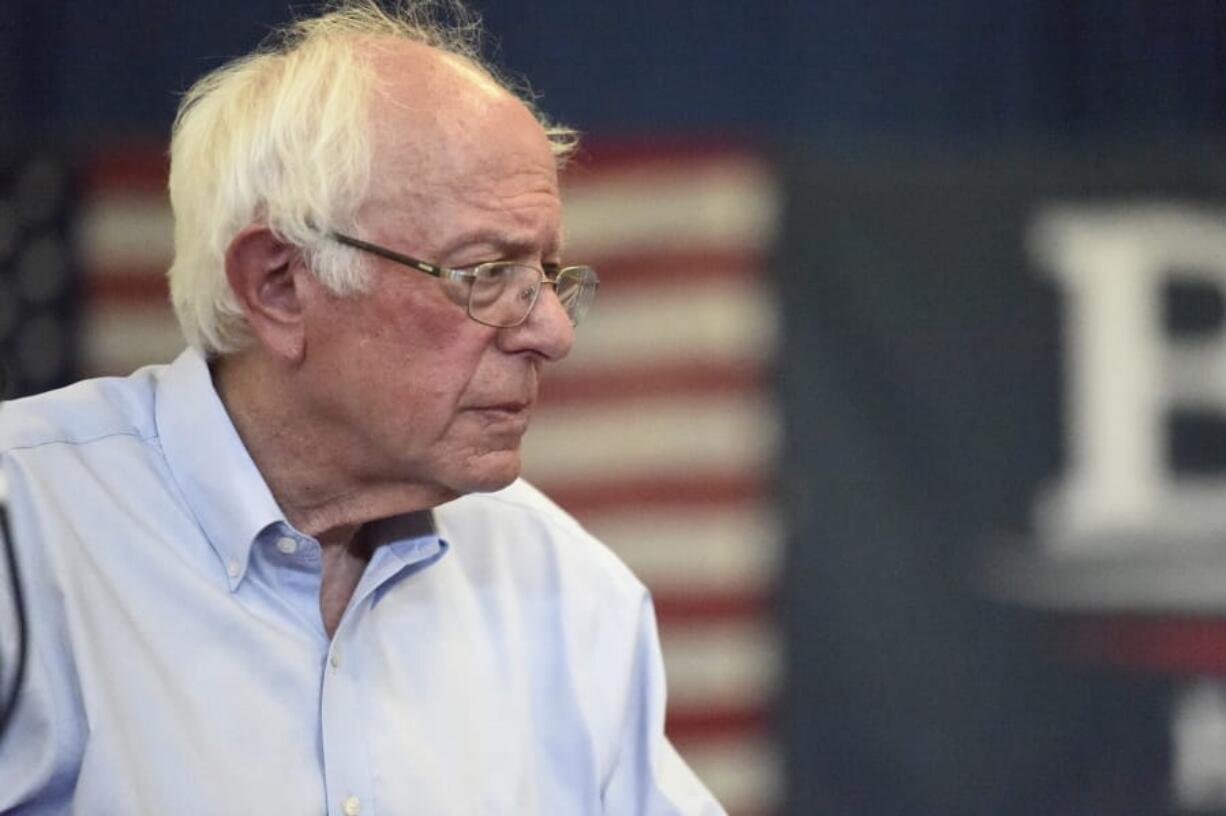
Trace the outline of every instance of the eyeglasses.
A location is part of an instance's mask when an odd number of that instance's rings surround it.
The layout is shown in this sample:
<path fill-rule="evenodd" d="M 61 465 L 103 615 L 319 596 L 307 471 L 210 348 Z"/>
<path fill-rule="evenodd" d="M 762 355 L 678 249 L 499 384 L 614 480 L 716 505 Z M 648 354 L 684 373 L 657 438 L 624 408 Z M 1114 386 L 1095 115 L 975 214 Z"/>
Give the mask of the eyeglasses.
<path fill-rule="evenodd" d="M 538 299 L 543 285 L 552 286 L 572 325 L 577 325 L 589 309 L 599 284 L 598 276 L 592 268 L 584 266 L 559 267 L 549 263 L 542 269 L 532 265 L 504 261 L 482 263 L 468 269 L 455 269 L 438 266 L 344 234 L 333 232 L 329 236 L 338 243 L 396 262 L 445 281 L 456 281 L 467 285 L 467 314 L 473 320 L 492 327 L 509 328 L 521 325 L 526 320 Z"/>

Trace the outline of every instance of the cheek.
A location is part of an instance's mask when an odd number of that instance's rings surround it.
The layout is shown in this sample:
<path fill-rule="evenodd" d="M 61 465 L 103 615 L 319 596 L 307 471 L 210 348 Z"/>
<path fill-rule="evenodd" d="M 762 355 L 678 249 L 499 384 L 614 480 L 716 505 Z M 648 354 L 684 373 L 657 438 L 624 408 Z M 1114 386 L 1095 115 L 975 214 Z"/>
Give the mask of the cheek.
<path fill-rule="evenodd" d="M 381 281 L 368 296 L 336 299 L 313 327 L 311 343 L 325 377 L 348 392 L 341 398 L 350 405 L 349 410 L 398 435 L 420 433 L 425 439 L 445 433 L 456 409 L 475 382 L 479 382 L 484 353 L 492 346 L 492 332 L 468 319 L 463 309 L 453 304 L 433 281 L 425 280 L 418 285 L 413 281 Z"/>
<path fill-rule="evenodd" d="M 431 362 L 456 345 L 465 315 L 434 290 L 402 292 L 376 289 L 372 294 L 352 301 L 345 318 L 351 325 L 349 343 L 357 345 L 361 357 L 376 369 L 392 370 L 396 366 L 408 366 L 412 368 L 428 368 Z"/>
<path fill-rule="evenodd" d="M 366 337 L 361 356 L 370 368 L 366 378 L 370 387 L 395 403 L 392 407 L 434 426 L 447 421 L 479 375 L 484 353 L 490 344 L 481 331 L 463 312 L 447 304 L 444 308 L 428 307 L 380 310 L 382 319 Z"/>

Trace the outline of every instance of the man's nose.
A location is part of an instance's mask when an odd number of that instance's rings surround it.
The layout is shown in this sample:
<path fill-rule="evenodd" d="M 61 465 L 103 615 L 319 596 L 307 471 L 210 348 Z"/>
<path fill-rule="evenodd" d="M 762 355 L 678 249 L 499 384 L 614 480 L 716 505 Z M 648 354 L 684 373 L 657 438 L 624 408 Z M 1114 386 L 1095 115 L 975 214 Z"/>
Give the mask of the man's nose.
<path fill-rule="evenodd" d="M 537 300 L 525 321 L 518 326 L 502 330 L 500 334 L 500 345 L 507 351 L 534 351 L 551 362 L 563 359 L 569 352 L 573 343 L 575 328 L 552 285 L 543 285 Z"/>

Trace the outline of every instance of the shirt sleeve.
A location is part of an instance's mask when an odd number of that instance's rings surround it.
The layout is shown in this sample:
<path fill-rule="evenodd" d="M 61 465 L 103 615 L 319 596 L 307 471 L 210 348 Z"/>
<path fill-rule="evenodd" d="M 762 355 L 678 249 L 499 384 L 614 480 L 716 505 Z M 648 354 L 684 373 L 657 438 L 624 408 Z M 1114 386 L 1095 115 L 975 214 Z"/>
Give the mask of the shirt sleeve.
<path fill-rule="evenodd" d="M 725 811 L 679 755 L 665 734 L 666 684 L 654 611 L 649 595 L 644 597 L 638 621 L 621 743 L 614 766 L 603 791 L 603 812 L 609 816 L 722 816 Z"/>
<path fill-rule="evenodd" d="M 73 781 L 68 755 L 73 739 L 65 719 L 65 706 L 57 703 L 57 684 L 49 667 L 56 647 L 49 627 L 58 616 L 50 609 L 39 604 L 57 591 L 32 580 L 38 569 L 32 548 L 19 549 L 18 540 L 29 541 L 29 531 L 20 529 L 11 514 L 9 529 L 16 540 L 0 542 L 0 706 L 15 689 L 20 637 L 26 640 L 26 656 L 23 676 L 5 732 L 0 737 L 0 814 L 51 816 L 69 811 Z M 13 547 L 24 596 L 24 615 L 19 617 L 6 547 Z"/>

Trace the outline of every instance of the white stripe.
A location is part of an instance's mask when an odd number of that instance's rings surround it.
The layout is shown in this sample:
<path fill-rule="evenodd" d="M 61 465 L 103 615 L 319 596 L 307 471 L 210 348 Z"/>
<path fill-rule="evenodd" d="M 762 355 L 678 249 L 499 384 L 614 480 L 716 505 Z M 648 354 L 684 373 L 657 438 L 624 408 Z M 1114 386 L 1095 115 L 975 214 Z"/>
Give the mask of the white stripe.
<path fill-rule="evenodd" d="M 716 594 L 729 591 L 770 592 L 777 575 L 782 551 L 782 535 L 778 518 L 762 505 L 747 507 L 729 506 L 670 509 L 666 511 L 609 513 L 584 516 L 585 526 L 616 553 L 654 593 L 683 591 Z"/>
<path fill-rule="evenodd" d="M 781 651 L 770 620 L 742 620 L 696 623 L 691 625 L 671 624 L 661 628 L 661 642 L 672 706 L 702 707 L 769 703 L 773 698 L 781 672 Z"/>
<path fill-rule="evenodd" d="M 586 181 L 580 173 L 564 189 L 564 218 L 568 256 L 601 255 L 630 250 L 637 253 L 655 250 L 692 248 L 741 250 L 769 246 L 778 222 L 779 196 L 775 183 L 762 164 L 750 159 L 718 159 L 705 164 L 681 162 L 672 168 L 648 167 Z"/>
<path fill-rule="evenodd" d="M 756 278 L 706 281 L 689 286 L 675 279 L 669 286 L 626 286 L 619 289 L 615 281 L 603 286 L 589 315 L 577 330 L 571 356 L 549 371 L 585 371 L 602 366 L 629 366 L 659 362 L 760 362 L 774 358 L 778 329 L 775 304 L 771 291 Z"/>
<path fill-rule="evenodd" d="M 143 364 L 170 362 L 186 346 L 170 307 L 109 306 L 95 302 L 89 306 L 84 318 L 83 359 L 85 373 L 90 376 L 107 375 L 126 375 Z"/>
<path fill-rule="evenodd" d="M 91 271 L 99 270 L 121 275 L 138 274 L 150 268 L 164 269 L 168 267 L 173 255 L 173 217 L 165 196 L 148 193 L 115 191 L 100 194 L 90 199 L 81 217 L 78 236 L 79 247 Z"/>
<path fill-rule="evenodd" d="M 770 244 L 778 221 L 779 195 L 771 176 L 760 163 L 752 160 L 720 159 L 705 165 L 681 164 L 671 170 L 632 170 L 590 183 L 577 179 L 565 189 L 568 253 L 598 255 L 630 250 L 635 253 L 700 246 L 708 250 L 740 250 L 760 248 Z M 80 241 L 84 255 L 94 265 L 122 273 L 129 268 L 165 267 L 173 256 L 173 217 L 164 193 L 115 191 L 92 196 L 80 222 Z"/>
<path fill-rule="evenodd" d="M 766 396 L 737 394 L 714 397 L 655 396 L 628 403 L 541 407 L 523 446 L 524 473 L 528 478 L 545 486 L 601 481 L 648 475 L 701 479 L 705 476 L 765 472 L 773 466 L 779 430 L 774 409 Z"/>
<path fill-rule="evenodd" d="M 682 754 L 695 773 L 699 776 L 729 813 L 771 813 L 777 810 L 783 799 L 783 775 L 780 761 L 766 739 L 720 741 L 702 745 L 685 746 Z"/>

